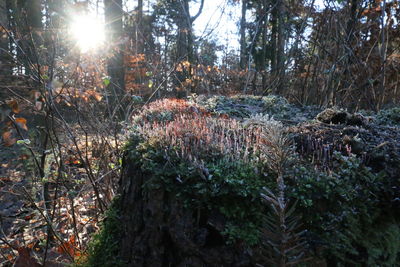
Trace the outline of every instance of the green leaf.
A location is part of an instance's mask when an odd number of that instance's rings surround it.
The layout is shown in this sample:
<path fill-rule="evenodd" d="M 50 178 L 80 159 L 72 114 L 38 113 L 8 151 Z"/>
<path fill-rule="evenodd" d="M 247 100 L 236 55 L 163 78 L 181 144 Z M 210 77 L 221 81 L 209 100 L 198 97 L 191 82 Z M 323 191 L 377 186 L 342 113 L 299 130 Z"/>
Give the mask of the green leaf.
<path fill-rule="evenodd" d="M 15 143 L 22 145 L 23 144 L 28 145 L 32 142 L 28 139 L 22 139 L 24 140 L 19 140 Z"/>
<path fill-rule="evenodd" d="M 149 88 L 152 88 L 153 86 L 153 81 L 151 80 L 149 80 L 149 85 L 148 83 Z"/>
<path fill-rule="evenodd" d="M 132 99 L 133 103 L 138 104 L 143 102 L 143 101 L 142 97 L 134 95 L 133 94 Z"/>
<path fill-rule="evenodd" d="M 106 87 L 107 86 L 110 84 L 110 78 L 108 77 L 103 77 L 103 83 Z"/>

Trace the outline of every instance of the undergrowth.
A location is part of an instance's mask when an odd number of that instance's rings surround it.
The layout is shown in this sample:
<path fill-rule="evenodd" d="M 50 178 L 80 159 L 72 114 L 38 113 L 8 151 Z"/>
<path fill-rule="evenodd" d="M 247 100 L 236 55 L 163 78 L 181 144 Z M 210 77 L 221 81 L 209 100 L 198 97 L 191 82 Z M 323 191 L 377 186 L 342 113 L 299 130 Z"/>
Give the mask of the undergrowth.
<path fill-rule="evenodd" d="M 113 201 L 110 207 L 104 216 L 104 219 L 101 225 L 101 230 L 93 236 L 91 241 L 87 250 L 87 256 L 82 258 L 77 262 L 76 266 L 87 267 L 103 266 L 107 267 L 116 266 L 127 266 L 118 258 L 119 244 L 119 240 L 122 234 L 121 221 L 118 214 L 119 199 L 117 196 Z"/>

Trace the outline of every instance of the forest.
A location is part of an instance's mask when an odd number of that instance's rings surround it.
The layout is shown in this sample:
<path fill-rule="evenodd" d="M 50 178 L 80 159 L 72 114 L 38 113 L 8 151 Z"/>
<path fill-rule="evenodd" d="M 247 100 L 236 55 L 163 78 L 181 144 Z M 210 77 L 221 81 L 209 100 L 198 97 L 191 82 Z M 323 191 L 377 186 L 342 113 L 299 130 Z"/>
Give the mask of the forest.
<path fill-rule="evenodd" d="M 400 1 L 394 0 L 0 0 L 0 266 L 28 267 L 87 266 L 194 266 L 314 267 L 349 266 L 400 266 Z"/>

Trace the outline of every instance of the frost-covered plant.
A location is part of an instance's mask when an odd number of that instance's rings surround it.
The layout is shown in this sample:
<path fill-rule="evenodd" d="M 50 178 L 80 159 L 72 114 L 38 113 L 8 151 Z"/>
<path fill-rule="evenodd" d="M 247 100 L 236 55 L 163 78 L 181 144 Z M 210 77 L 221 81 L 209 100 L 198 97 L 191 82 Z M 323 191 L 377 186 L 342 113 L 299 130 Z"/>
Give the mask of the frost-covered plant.
<path fill-rule="evenodd" d="M 400 126 L 400 107 L 393 107 L 395 108 L 388 109 L 384 109 L 379 111 L 376 117 L 379 124 L 390 125 L 396 126 Z"/>
<path fill-rule="evenodd" d="M 289 103 L 285 98 L 273 95 L 265 96 L 243 95 L 236 95 L 231 97 L 221 96 L 206 97 L 201 95 L 191 97 L 190 101 L 204 108 L 210 112 L 219 115 L 224 114 L 232 117 L 241 118 L 248 118 L 258 113 L 268 114 L 275 117 L 276 120 L 305 121 L 304 120 L 312 119 L 318 111 L 305 108 L 301 109 L 298 107 Z"/>
<path fill-rule="evenodd" d="M 253 160 L 255 155 L 260 152 L 260 146 L 263 141 L 261 132 L 264 130 L 260 127 L 246 128 L 237 120 L 208 117 L 196 114 L 182 114 L 169 122 L 160 122 L 146 123 L 138 129 L 139 133 L 149 139 L 157 139 L 160 144 L 170 150 L 176 150 L 180 157 L 187 159 L 196 158 L 200 158 L 208 155 L 219 154 L 224 156 L 234 161 L 239 160 L 246 162 Z"/>
<path fill-rule="evenodd" d="M 261 127 L 245 128 L 240 121 L 227 118 L 217 118 L 193 109 L 183 109 L 183 112 L 174 113 L 173 120 L 143 120 L 135 126 L 132 136 L 131 141 L 127 148 L 130 159 L 138 164 L 143 172 L 151 173 L 154 178 L 148 181 L 143 189 L 162 187 L 171 192 L 188 208 L 206 210 L 205 212 L 216 211 L 225 217 L 226 223 L 220 233 L 228 244 L 233 244 L 240 241 L 248 245 L 256 245 L 259 241 L 259 229 L 262 222 L 261 218 L 265 208 L 261 201 L 260 190 L 265 184 L 264 179 L 252 163 L 260 159 L 257 155 L 261 153 L 260 147 L 264 141 Z"/>
<path fill-rule="evenodd" d="M 262 230 L 264 247 L 264 260 L 269 263 L 278 266 L 292 266 L 301 262 L 306 252 L 306 243 L 302 236 L 302 232 L 299 228 L 300 225 L 298 216 L 294 216 L 295 205 L 292 205 L 286 195 L 286 190 L 285 178 L 286 170 L 290 168 L 295 154 L 294 148 L 291 142 L 287 136 L 286 130 L 282 123 L 276 121 L 271 117 L 267 115 L 257 114 L 245 122 L 246 127 L 262 127 L 261 136 L 263 140 L 261 147 L 263 161 L 271 172 L 276 173 L 277 190 L 274 193 L 270 188 L 265 188 L 261 194 L 262 197 L 270 208 L 270 210 L 264 220 L 264 226 Z"/>
<path fill-rule="evenodd" d="M 134 124 L 138 124 L 143 125 L 147 123 L 159 122 L 161 123 L 170 121 L 174 121 L 176 115 L 202 113 L 200 114 L 207 115 L 208 112 L 196 104 L 180 99 L 164 99 L 155 101 L 143 107 L 140 113 L 133 116 L 132 120 Z"/>
<path fill-rule="evenodd" d="M 306 165 L 294 166 L 294 179 L 288 182 L 290 189 L 288 193 L 292 197 L 298 199 L 297 212 L 302 213 L 302 220 L 309 233 L 307 238 L 311 244 L 318 247 L 324 258 L 329 258 L 336 263 L 343 265 L 360 266 L 362 262 L 369 266 L 394 266 L 395 262 L 399 260 L 400 250 L 400 240 L 397 233 L 400 228 L 396 214 L 390 204 L 393 187 L 390 180 L 385 177 L 383 173 L 374 173 L 362 163 L 362 160 L 354 155 L 345 156 L 338 152 L 334 152 L 332 160 L 334 164 L 329 173 L 321 172 Z"/>
<path fill-rule="evenodd" d="M 373 173 L 355 156 L 351 155 L 347 157 L 337 153 L 333 155 L 331 168 L 326 172 L 317 168 L 305 158 L 301 159 L 296 155 L 285 126 L 269 114 L 255 114 L 246 119 L 236 120 L 225 117 L 213 117 L 200 109 L 194 109 L 188 104 L 167 103 L 159 102 L 174 109 L 172 120 L 150 120 L 144 119 L 136 126 L 130 151 L 133 161 L 138 163 L 143 170 L 152 174 L 147 186 L 162 186 L 175 195 L 188 207 L 219 211 L 228 220 L 221 234 L 231 243 L 242 241 L 249 245 L 259 244 L 260 234 L 265 247 L 263 264 L 286 266 L 295 265 L 314 252 L 306 249 L 305 241 L 319 250 L 318 255 L 340 264 L 365 262 L 374 267 L 380 260 L 392 267 L 397 260 L 400 249 L 400 243 L 396 233 L 400 232 L 400 227 L 392 210 L 389 197 L 393 195 L 393 183 L 381 175 Z M 363 238 L 366 231 L 373 238 Z M 145 117 L 149 110 L 139 115 Z M 158 106 L 153 106 L 150 111 L 156 110 Z M 385 236 L 385 240 L 380 238 L 381 233 Z M 260 200 L 265 199 L 266 205 Z"/>

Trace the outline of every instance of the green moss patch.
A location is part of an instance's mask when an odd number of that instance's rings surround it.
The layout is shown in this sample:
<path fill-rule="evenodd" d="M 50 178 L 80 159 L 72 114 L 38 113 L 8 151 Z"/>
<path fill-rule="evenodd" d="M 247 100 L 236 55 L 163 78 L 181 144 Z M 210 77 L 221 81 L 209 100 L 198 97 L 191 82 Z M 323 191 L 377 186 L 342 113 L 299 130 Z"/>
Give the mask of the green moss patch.
<path fill-rule="evenodd" d="M 396 126 L 400 126 L 400 107 L 393 107 L 395 108 L 388 109 L 384 109 L 379 111 L 376 117 L 376 119 L 379 124 Z"/>
<path fill-rule="evenodd" d="M 101 225 L 101 230 L 93 236 L 88 249 L 88 257 L 83 259 L 82 258 L 82 263 L 77 266 L 85 267 L 102 266 L 106 267 L 119 266 L 125 266 L 125 264 L 120 260 L 118 256 L 119 246 L 119 241 L 122 235 L 121 220 L 118 213 L 119 198 L 115 198 L 112 205 L 106 213 L 103 221 Z"/>

